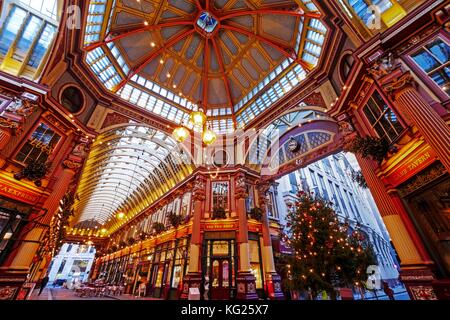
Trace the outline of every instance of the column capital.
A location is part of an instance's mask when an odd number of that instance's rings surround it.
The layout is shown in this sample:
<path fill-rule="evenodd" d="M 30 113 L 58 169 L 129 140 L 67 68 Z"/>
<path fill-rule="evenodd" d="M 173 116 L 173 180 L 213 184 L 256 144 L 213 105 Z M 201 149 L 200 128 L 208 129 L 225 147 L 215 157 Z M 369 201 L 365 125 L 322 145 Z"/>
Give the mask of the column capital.
<path fill-rule="evenodd" d="M 64 169 L 68 169 L 74 171 L 74 172 L 78 171 L 79 167 L 80 169 L 82 165 L 82 163 L 69 158 L 68 158 L 62 162 L 62 165 Z"/>
<path fill-rule="evenodd" d="M 195 179 L 193 189 L 193 197 L 194 201 L 204 201 L 206 198 L 206 178 L 202 175 L 198 175 Z"/>
<path fill-rule="evenodd" d="M 393 96 L 394 100 L 396 100 L 398 96 L 406 90 L 411 89 L 415 89 L 418 85 L 409 71 L 402 74 L 398 77 L 391 81 L 383 85 L 383 88 L 388 94 Z"/>
<path fill-rule="evenodd" d="M 243 199 L 247 197 L 248 196 L 247 191 L 247 184 L 246 177 L 244 173 L 240 172 L 235 177 L 235 198 L 238 199 Z"/>
<path fill-rule="evenodd" d="M 11 135 L 19 135 L 21 134 L 23 130 L 21 126 L 18 122 L 12 120 L 4 117 L 0 117 L 0 130 L 5 130 L 9 131 Z"/>

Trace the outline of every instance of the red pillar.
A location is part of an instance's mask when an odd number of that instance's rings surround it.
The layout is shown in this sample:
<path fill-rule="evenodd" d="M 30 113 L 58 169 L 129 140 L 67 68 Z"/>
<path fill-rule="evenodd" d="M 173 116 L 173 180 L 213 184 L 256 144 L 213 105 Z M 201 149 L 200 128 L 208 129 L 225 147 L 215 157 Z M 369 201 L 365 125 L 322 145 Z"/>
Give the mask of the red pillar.
<path fill-rule="evenodd" d="M 399 198 L 388 193 L 383 183 L 377 175 L 374 169 L 373 161 L 363 158 L 359 155 L 356 155 L 362 173 L 377 205 L 379 211 L 388 230 L 394 246 L 399 256 L 401 263 L 400 279 L 404 282 L 412 299 L 416 299 L 425 292 L 433 292 L 432 284 L 434 276 L 430 269 L 431 262 L 422 242 L 415 229 L 404 207 Z M 434 295 L 430 295 L 430 300 Z"/>
<path fill-rule="evenodd" d="M 258 298 L 256 291 L 256 277 L 252 274 L 249 255 L 248 226 L 247 215 L 245 201 L 247 195 L 245 174 L 239 173 L 235 178 L 236 185 L 235 186 L 235 198 L 239 224 L 238 235 L 239 268 L 236 280 L 237 286 L 237 299 L 253 300 Z"/>
<path fill-rule="evenodd" d="M 189 288 L 200 288 L 202 277 L 200 261 L 202 240 L 201 235 L 201 222 L 203 215 L 205 206 L 206 194 L 206 178 L 200 175 L 196 177 L 193 190 L 193 197 L 194 203 L 193 207 L 192 232 L 190 246 L 188 273 L 185 276 L 183 280 L 183 290 L 180 299 L 187 299 L 189 294 Z"/>
<path fill-rule="evenodd" d="M 427 103 L 416 89 L 417 84 L 408 71 L 396 79 L 388 84 L 384 85 L 384 89 L 393 96 L 394 101 L 397 103 L 397 108 L 400 112 L 404 113 L 409 120 L 415 125 L 424 139 L 428 144 L 436 153 L 439 159 L 449 173 L 450 171 L 450 128 L 438 113 Z"/>
<path fill-rule="evenodd" d="M 270 188 L 270 183 L 259 183 L 258 184 L 258 200 L 259 206 L 263 212 L 262 217 L 262 224 L 263 246 L 262 251 L 263 265 L 265 280 L 265 289 L 267 294 L 270 299 L 283 299 L 284 295 L 281 288 L 281 278 L 276 271 L 275 267 L 272 244 L 267 206 L 267 194 Z"/>

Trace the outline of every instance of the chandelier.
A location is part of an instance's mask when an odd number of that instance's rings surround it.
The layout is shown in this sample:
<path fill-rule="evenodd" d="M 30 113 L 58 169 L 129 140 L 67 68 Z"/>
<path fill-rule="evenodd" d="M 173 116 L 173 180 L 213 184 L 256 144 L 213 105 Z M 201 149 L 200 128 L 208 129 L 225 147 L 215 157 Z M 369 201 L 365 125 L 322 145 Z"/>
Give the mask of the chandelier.
<path fill-rule="evenodd" d="M 199 108 L 199 110 L 191 112 L 189 119 L 192 124 L 197 130 L 202 131 L 202 140 L 205 145 L 210 145 L 214 143 L 217 139 L 217 135 L 214 131 L 210 129 L 207 123 L 207 117 L 203 109 Z M 183 142 L 190 136 L 190 132 L 187 128 L 183 126 L 179 126 L 174 129 L 172 134 L 175 140 L 179 142 Z"/>

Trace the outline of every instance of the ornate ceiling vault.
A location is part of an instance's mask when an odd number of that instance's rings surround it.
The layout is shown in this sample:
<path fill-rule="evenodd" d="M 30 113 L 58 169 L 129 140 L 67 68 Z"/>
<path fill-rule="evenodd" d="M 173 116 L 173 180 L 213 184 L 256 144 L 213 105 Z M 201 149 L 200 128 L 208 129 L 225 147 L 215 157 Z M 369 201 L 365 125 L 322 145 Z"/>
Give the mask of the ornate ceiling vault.
<path fill-rule="evenodd" d="M 134 124 L 129 124 L 103 133 L 96 140 L 84 169 L 81 179 L 74 208 L 77 215 L 74 221 L 79 223 L 90 221 L 98 223 L 109 230 L 117 228 L 150 205 L 177 184 L 192 173 L 194 167 L 189 165 L 185 153 L 181 153 L 176 142 L 167 134 L 146 126 Z M 115 215 L 121 212 L 125 213 L 124 217 L 117 219 Z"/>
<path fill-rule="evenodd" d="M 190 111 L 202 107 L 207 112 L 213 129 L 220 133 L 232 132 L 236 127 L 242 127 L 306 77 L 309 72 L 317 65 L 327 30 L 320 21 L 321 15 L 311 0 L 282 1 L 264 0 L 205 0 L 167 0 L 163 1 L 149 0 L 91 0 L 88 11 L 84 41 L 86 61 L 107 88 L 130 102 L 177 123 L 187 125 Z"/>

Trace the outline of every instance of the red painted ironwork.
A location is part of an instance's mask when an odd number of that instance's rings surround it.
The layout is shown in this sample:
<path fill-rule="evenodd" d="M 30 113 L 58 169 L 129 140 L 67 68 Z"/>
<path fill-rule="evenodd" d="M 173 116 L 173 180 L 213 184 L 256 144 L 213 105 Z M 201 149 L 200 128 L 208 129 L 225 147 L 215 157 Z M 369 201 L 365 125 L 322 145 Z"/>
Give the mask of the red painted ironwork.
<path fill-rule="evenodd" d="M 191 30 L 183 32 L 177 36 L 174 37 L 169 40 L 166 44 L 150 54 L 145 58 L 143 62 L 135 66 L 129 73 L 126 79 L 123 79 L 115 89 L 116 92 L 126 84 L 133 76 L 137 74 L 141 71 L 155 58 L 168 48 L 169 48 L 184 38 L 195 32 L 195 29 L 191 29 Z"/>
<path fill-rule="evenodd" d="M 222 21 L 226 19 L 229 19 L 234 17 L 246 15 L 265 14 L 287 15 L 294 16 L 298 16 L 312 18 L 320 19 L 322 14 L 318 13 L 306 13 L 302 11 L 281 10 L 271 9 L 258 9 L 256 10 L 247 10 L 236 12 L 231 13 L 223 16 L 218 19 Z"/>
<path fill-rule="evenodd" d="M 114 42 L 121 39 L 138 33 L 159 29 L 165 27 L 170 27 L 184 25 L 193 25 L 193 21 L 187 21 L 183 20 L 185 21 L 174 21 L 160 24 L 156 25 L 150 25 L 145 27 L 134 29 L 129 30 L 129 29 L 125 32 L 104 40 L 87 46 L 83 48 L 86 51 L 91 51 L 101 46 L 111 42 Z"/>
<path fill-rule="evenodd" d="M 217 58 L 221 73 L 224 83 L 228 98 L 231 109 L 233 105 L 233 104 L 231 92 L 228 79 L 225 73 L 225 69 L 222 56 L 218 46 L 215 39 L 213 37 L 212 40 L 212 44 Z"/>
<path fill-rule="evenodd" d="M 285 56 L 294 60 L 300 65 L 307 71 L 311 71 L 311 67 L 305 62 L 297 57 L 294 50 L 291 48 L 287 49 L 285 48 L 281 45 L 274 42 L 274 41 L 244 29 L 238 27 L 227 25 L 223 25 L 219 26 L 223 29 L 225 29 L 235 31 L 256 39 L 261 41 L 271 46 L 276 49 L 280 52 Z M 288 50 L 292 50 L 289 53 Z"/>

